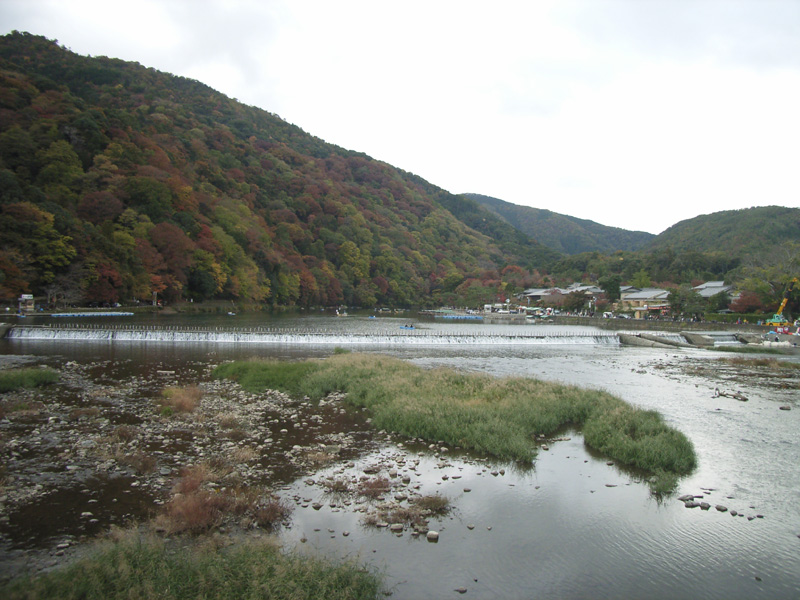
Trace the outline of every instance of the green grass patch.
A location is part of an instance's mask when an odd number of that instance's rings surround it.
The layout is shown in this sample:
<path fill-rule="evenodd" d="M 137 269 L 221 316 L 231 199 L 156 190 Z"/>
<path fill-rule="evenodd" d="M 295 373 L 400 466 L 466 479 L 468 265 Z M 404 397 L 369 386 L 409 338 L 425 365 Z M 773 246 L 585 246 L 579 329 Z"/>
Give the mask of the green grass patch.
<path fill-rule="evenodd" d="M 52 383 L 58 380 L 59 376 L 58 372 L 49 368 L 19 368 L 0 371 L 0 393 L 26 388 L 31 388 L 46 385 Z"/>
<path fill-rule="evenodd" d="M 300 381 L 320 366 L 314 361 L 296 362 L 286 362 L 274 360 L 253 360 L 251 361 L 236 361 L 222 364 L 213 370 L 213 377 L 220 379 L 231 379 L 238 382 L 244 389 L 254 393 L 258 393 L 268 390 L 277 390 L 292 394 L 300 394 Z"/>
<path fill-rule="evenodd" d="M 351 563 L 334 564 L 324 560 L 285 553 L 269 542 L 247 542 L 219 550 L 210 545 L 201 545 L 191 549 L 169 550 L 163 541 L 153 538 L 142 538 L 133 532 L 116 541 L 103 543 L 97 551 L 72 565 L 37 576 L 18 579 L 0 588 L 2 597 L 11 599 L 59 599 L 106 600 L 140 598 L 157 599 L 221 599 L 261 598 L 296 600 L 324 598 L 330 600 L 376 599 L 382 596 L 382 582 L 379 576 Z"/>
<path fill-rule="evenodd" d="M 536 434 L 550 435 L 567 425 L 582 427 L 585 443 L 613 459 L 652 473 L 651 488 L 655 489 L 668 473 L 679 477 L 689 473 L 696 467 L 696 456 L 691 442 L 681 433 L 667 425 L 658 413 L 636 408 L 605 392 L 526 378 L 499 378 L 478 374 L 465 374 L 449 369 L 426 370 L 405 361 L 381 355 L 346 354 L 333 356 L 323 361 L 309 361 L 302 377 L 296 363 L 267 363 L 270 374 L 285 364 L 292 374 L 292 387 L 300 394 L 319 400 L 332 391 L 347 392 L 346 403 L 369 410 L 376 428 L 465 448 L 506 460 L 529 461 L 535 457 L 537 449 L 535 438 Z M 235 372 L 258 370 L 263 363 L 233 363 Z"/>

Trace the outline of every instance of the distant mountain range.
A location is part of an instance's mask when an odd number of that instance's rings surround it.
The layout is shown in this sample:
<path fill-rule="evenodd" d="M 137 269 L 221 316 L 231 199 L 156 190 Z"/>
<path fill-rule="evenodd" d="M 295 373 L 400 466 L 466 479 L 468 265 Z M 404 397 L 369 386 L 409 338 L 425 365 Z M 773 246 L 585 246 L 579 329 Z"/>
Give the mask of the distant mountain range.
<path fill-rule="evenodd" d="M 469 198 L 534 240 L 556 251 L 570 255 L 586 252 L 611 253 L 617 251 L 633 251 L 652 252 L 670 248 L 674 251 L 721 252 L 740 257 L 769 250 L 787 242 L 800 242 L 800 209 L 776 206 L 758 207 L 712 213 L 679 222 L 658 235 L 606 226 L 590 221 L 556 213 L 549 210 L 520 206 L 481 194 L 465 193 L 465 197 Z"/>
<path fill-rule="evenodd" d="M 552 249 L 565 254 L 575 254 L 591 251 L 607 253 L 619 250 L 636 251 L 645 247 L 656 236 L 646 232 L 638 232 L 602 225 L 592 221 L 569 216 L 542 209 L 521 206 L 509 203 L 499 199 L 475 193 L 461 194 L 475 201 L 534 240 Z"/>
<path fill-rule="evenodd" d="M 667 248 L 705 252 L 716 250 L 740 256 L 763 252 L 788 242 L 800 242 L 800 209 L 776 206 L 768 206 L 745 209 L 724 211 L 703 215 L 679 222 L 652 239 L 643 249 L 654 251 Z"/>

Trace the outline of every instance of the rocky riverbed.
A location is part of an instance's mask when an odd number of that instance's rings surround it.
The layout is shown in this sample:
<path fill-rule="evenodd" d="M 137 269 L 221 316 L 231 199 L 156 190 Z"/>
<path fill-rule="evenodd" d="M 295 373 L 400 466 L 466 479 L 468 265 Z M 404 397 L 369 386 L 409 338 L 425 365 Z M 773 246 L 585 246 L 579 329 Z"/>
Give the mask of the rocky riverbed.
<path fill-rule="evenodd" d="M 165 368 L 155 369 L 147 376 L 137 375 L 111 382 L 114 370 L 108 361 L 85 363 L 70 361 L 60 366 L 60 382 L 45 388 L 7 393 L 0 397 L 0 462 L 3 471 L 0 492 L 0 577 L 11 577 L 23 567 L 35 570 L 51 567 L 79 552 L 83 543 L 113 527 L 145 524 L 163 534 L 171 533 L 160 518 L 181 493 L 182 480 L 199 467 L 203 468 L 202 489 L 220 494 L 252 489 L 283 497 L 283 517 L 269 527 L 260 527 L 256 520 L 234 511 L 215 520 L 211 529 L 235 536 L 249 531 L 259 534 L 277 527 L 291 527 L 291 508 L 349 510 L 361 514 L 363 525 L 436 538 L 436 532 L 429 532 L 427 517 L 448 510 L 446 498 L 422 494 L 415 470 L 422 454 L 437 456 L 437 468 L 447 468 L 446 447 L 412 440 L 394 440 L 384 432 L 374 432 L 366 415 L 345 408 L 338 394 L 317 403 L 294 399 L 280 392 L 248 393 L 231 381 L 212 379 L 212 366 L 203 365 L 199 383 L 188 374 Z M 165 390 L 182 390 L 196 386 L 197 406 L 181 412 L 165 402 Z M 356 466 L 354 459 L 387 444 L 393 448 L 370 464 Z M 291 482 L 304 477 L 305 493 L 287 495 Z M 18 366 L 35 361 L 10 356 L 5 364 Z"/>
<path fill-rule="evenodd" d="M 270 496 L 281 500 L 276 519 L 265 525 L 252 511 L 230 510 L 206 530 L 218 545 L 277 532 L 288 545 L 339 556 L 367 555 L 401 582 L 396 597 L 416 597 L 422 586 L 433 598 L 463 590 L 472 597 L 516 596 L 520 577 L 567 598 L 572 588 L 566 578 L 572 561 L 596 575 L 592 585 L 605 585 L 606 548 L 622 548 L 618 574 L 629 571 L 631 561 L 650 572 L 671 561 L 701 584 L 706 567 L 693 570 L 718 543 L 746 547 L 760 579 L 775 579 L 797 534 L 775 519 L 775 509 L 765 508 L 760 490 L 720 477 L 710 463 L 727 455 L 727 447 L 708 454 L 702 470 L 661 507 L 648 495 L 642 476 L 587 451 L 579 435 L 537 440 L 541 456 L 528 471 L 465 455 L 457 449 L 374 431 L 366 414 L 346 408 L 340 397 L 333 396 L 318 405 L 278 393 L 248 394 L 233 382 L 212 380 L 213 357 L 131 366 L 126 356 L 77 360 L 23 356 L 2 356 L 6 367 L 49 363 L 62 374 L 59 382 L 46 388 L 0 395 L 0 437 L 0 577 L 7 578 L 25 569 L 44 570 L 81 554 L 95 536 L 105 535 L 112 527 L 138 526 L 183 544 L 187 537 L 162 519 L 188 492 L 187 478 L 203 467 L 199 490 L 218 497 L 256 489 L 262 509 Z M 739 416 L 749 432 L 753 411 L 793 418 L 798 412 L 780 412 L 768 393 L 760 398 L 742 379 L 762 389 L 785 391 L 798 376 L 771 377 L 770 366 L 720 364 L 647 351 L 635 362 L 627 350 L 602 359 L 602 369 L 638 388 L 664 377 L 679 383 L 681 404 L 674 414 L 696 411 L 705 428 Z M 167 403 L 164 390 L 186 390 L 196 385 L 199 399 L 194 409 L 183 412 Z M 794 539 L 775 553 L 760 554 L 765 540 L 790 535 Z M 428 564 L 459 566 L 441 574 L 439 583 L 420 576 Z M 532 363 L 541 371 L 549 364 L 542 361 L 515 364 L 512 356 L 504 362 L 518 371 Z M 623 582 L 630 595 L 640 595 L 639 576 Z M 724 392 L 742 392 L 750 402 L 712 393 L 716 386 Z M 588 354 L 581 367 L 592 369 L 594 358 Z M 739 581 L 732 577 L 724 589 L 738 589 Z M 552 362 L 563 373 L 564 360 L 559 355 Z M 671 571 L 660 575 L 662 583 L 674 580 Z M 718 579 L 723 576 L 712 561 L 710 569 Z M 548 577 L 559 579 L 549 589 Z"/>

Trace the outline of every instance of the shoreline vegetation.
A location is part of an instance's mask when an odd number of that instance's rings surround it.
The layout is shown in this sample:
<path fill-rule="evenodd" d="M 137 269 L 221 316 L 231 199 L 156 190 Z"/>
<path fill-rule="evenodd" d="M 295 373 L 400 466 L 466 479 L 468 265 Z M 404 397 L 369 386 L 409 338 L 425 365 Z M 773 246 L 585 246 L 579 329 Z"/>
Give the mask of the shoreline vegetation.
<path fill-rule="evenodd" d="M 376 428 L 461 448 L 510 461 L 532 461 L 537 452 L 536 438 L 552 435 L 566 426 L 580 427 L 586 444 L 610 458 L 648 473 L 651 492 L 658 496 L 673 493 L 679 478 L 693 472 L 697 460 L 693 445 L 682 433 L 667 425 L 659 413 L 634 407 L 606 392 L 524 378 L 501 378 L 446 369 L 425 369 L 393 357 L 339 352 L 324 360 L 289 362 L 266 360 L 237 361 L 220 365 L 213 373 L 214 377 L 234 379 L 250 393 L 275 389 L 317 401 L 334 392 L 346 393 L 345 402 L 355 407 L 367 409 Z"/>
<path fill-rule="evenodd" d="M 203 599 L 237 600 L 241 598 L 269 598 L 275 600 L 294 600 L 317 598 L 333 600 L 379 599 L 382 593 L 382 577 L 350 560 L 337 564 L 324 560 L 284 552 L 271 540 L 250 541 L 220 549 L 212 541 L 178 549 L 158 537 L 141 535 L 137 530 L 120 530 L 112 533 L 109 540 L 99 543 L 94 552 L 71 564 L 33 578 L 25 577 L 13 581 L 2 590 L 8 600 L 54 598 L 66 600 L 106 600 L 136 598 Z"/>

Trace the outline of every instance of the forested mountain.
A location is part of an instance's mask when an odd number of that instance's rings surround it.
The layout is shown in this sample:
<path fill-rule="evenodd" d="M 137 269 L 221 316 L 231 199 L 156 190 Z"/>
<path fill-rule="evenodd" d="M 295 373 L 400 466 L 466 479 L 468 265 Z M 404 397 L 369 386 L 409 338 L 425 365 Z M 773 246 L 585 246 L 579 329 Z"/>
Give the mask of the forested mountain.
<path fill-rule="evenodd" d="M 527 236 L 555 251 L 570 255 L 595 251 L 607 253 L 618 251 L 636 251 L 646 246 L 654 237 L 651 233 L 630 231 L 615 227 L 605 226 L 589 220 L 581 219 L 553 212 L 549 210 L 516 205 L 502 200 L 474 193 L 462 194 L 475 201 L 516 228 Z"/>
<path fill-rule="evenodd" d="M 419 178 L 363 154 L 328 144 L 266 111 L 237 102 L 199 82 L 112 58 L 80 56 L 42 37 L 16 32 L 0 38 L 0 299 L 9 300 L 26 291 L 67 302 L 150 300 L 155 294 L 167 300 L 220 298 L 274 305 L 385 305 L 439 304 L 480 289 L 490 296 L 532 283 L 539 274 L 528 270 L 548 268 L 559 256 L 478 208 L 474 201 L 450 194 Z"/>
<path fill-rule="evenodd" d="M 800 209 L 775 206 L 768 206 L 718 212 L 700 216 L 677 223 L 653 239 L 646 246 L 646 250 L 661 250 L 667 248 L 706 252 L 717 251 L 740 257 L 767 252 L 787 242 L 800 242 Z"/>

